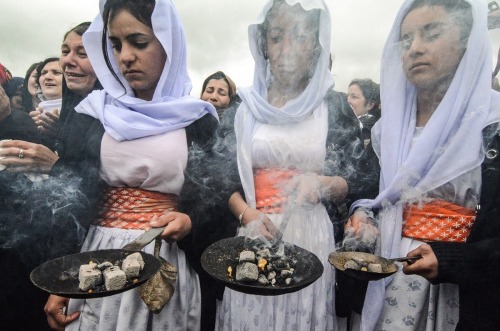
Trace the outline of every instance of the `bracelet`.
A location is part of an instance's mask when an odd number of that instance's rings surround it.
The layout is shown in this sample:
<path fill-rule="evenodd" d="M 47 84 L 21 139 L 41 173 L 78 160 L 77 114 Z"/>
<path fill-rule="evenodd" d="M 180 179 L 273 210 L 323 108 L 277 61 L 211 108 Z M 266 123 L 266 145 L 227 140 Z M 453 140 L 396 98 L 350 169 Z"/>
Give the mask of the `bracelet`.
<path fill-rule="evenodd" d="M 238 218 L 241 226 L 242 224 L 243 226 L 242 221 L 244 214 L 248 208 L 251 208 L 249 207 L 251 206 L 247 205 L 240 215 L 239 214 Z"/>

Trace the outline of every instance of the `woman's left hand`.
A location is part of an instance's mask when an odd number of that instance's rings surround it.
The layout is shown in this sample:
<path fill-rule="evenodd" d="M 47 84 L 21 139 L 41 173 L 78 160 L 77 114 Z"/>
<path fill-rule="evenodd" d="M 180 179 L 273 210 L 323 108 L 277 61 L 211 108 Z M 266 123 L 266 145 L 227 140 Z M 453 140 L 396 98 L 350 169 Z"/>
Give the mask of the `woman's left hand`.
<path fill-rule="evenodd" d="M 429 244 L 423 244 L 418 247 L 407 254 L 407 256 L 416 256 L 420 255 L 423 257 L 410 264 L 406 262 L 402 270 L 406 274 L 416 274 L 421 276 L 425 278 L 430 281 L 436 279 L 438 275 L 438 262 L 437 258 Z"/>
<path fill-rule="evenodd" d="M 309 203 L 313 205 L 319 203 L 322 196 L 327 199 L 337 203 L 344 201 L 348 192 L 348 184 L 344 178 L 337 176 L 322 176 L 312 173 L 297 175 L 289 181 L 283 188 L 283 192 L 288 195 L 296 196 L 296 203 L 300 205 Z"/>
<path fill-rule="evenodd" d="M 167 225 L 162 234 L 161 233 L 161 237 L 170 243 L 178 241 L 185 237 L 191 231 L 192 225 L 190 217 L 186 214 L 178 212 L 167 211 L 164 215 L 159 216 L 155 216 L 150 222 L 151 227 L 161 227 Z"/>
<path fill-rule="evenodd" d="M 6 167 L 6 171 L 16 173 L 33 172 L 43 174 L 48 174 L 56 162 L 60 157 L 47 147 L 43 145 L 19 140 L 8 140 L 0 142 L 0 163 Z"/>
<path fill-rule="evenodd" d="M 49 327 L 53 330 L 59 330 L 63 331 L 67 325 L 78 318 L 80 314 L 80 311 L 77 311 L 69 315 L 66 314 L 66 310 L 69 302 L 69 298 L 61 297 L 51 294 L 44 308 L 44 310 L 47 316 L 47 320 Z"/>
<path fill-rule="evenodd" d="M 283 188 L 284 193 L 289 196 L 291 195 L 296 197 L 295 202 L 297 205 L 301 205 L 309 203 L 313 205 L 319 203 L 321 195 L 320 191 L 321 189 L 321 183 L 318 178 L 317 174 L 302 174 L 292 178 Z"/>
<path fill-rule="evenodd" d="M 39 106 L 35 111 L 30 112 L 30 115 L 37 126 L 39 131 L 48 136 L 55 138 L 59 131 L 59 123 L 60 111 L 57 109 L 53 111 L 49 111 L 43 112 Z"/>

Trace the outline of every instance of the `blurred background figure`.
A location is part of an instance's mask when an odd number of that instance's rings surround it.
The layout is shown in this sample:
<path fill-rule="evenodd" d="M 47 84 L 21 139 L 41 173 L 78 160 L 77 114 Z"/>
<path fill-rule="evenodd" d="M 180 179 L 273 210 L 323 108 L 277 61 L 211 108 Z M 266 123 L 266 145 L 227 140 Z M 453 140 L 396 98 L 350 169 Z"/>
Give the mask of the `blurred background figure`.
<path fill-rule="evenodd" d="M 378 84 L 369 79 L 355 79 L 350 82 L 348 89 L 347 99 L 349 104 L 355 113 L 359 120 L 363 135 L 363 138 L 365 142 L 365 146 L 369 143 L 371 135 L 371 129 L 381 116 L 380 101 L 380 89 Z"/>
<path fill-rule="evenodd" d="M 40 87 L 42 94 L 41 99 L 42 99 L 35 111 L 31 112 L 30 115 L 40 131 L 48 146 L 52 146 L 59 131 L 59 118 L 62 100 L 63 74 L 58 57 L 51 57 L 44 60 L 37 68 L 37 83 Z"/>
<path fill-rule="evenodd" d="M 11 109 L 15 109 L 21 111 L 23 110 L 22 99 L 22 91 L 24 79 L 20 77 L 13 77 L 10 81 L 6 83 L 5 88 L 5 92 L 9 98 L 10 102 Z"/>
<path fill-rule="evenodd" d="M 5 85 L 12 77 L 12 75 L 8 69 L 6 68 L 0 63 L 0 86 L 5 87 Z"/>
<path fill-rule="evenodd" d="M 38 105 L 41 101 L 38 96 L 41 91 L 39 86 L 37 82 L 37 68 L 40 63 L 41 62 L 37 62 L 32 64 L 28 69 L 25 75 L 22 90 L 22 105 L 23 111 L 29 113 L 35 110 Z"/>
<path fill-rule="evenodd" d="M 229 105 L 235 102 L 239 103 L 241 100 L 238 96 L 236 90 L 236 86 L 232 79 L 221 71 L 218 71 L 206 78 L 203 84 L 200 99 L 211 103 L 216 109 L 220 119 L 222 119 L 222 115 Z"/>
<path fill-rule="evenodd" d="M 490 30 L 500 28 L 500 7 L 496 1 L 491 1 L 488 4 L 489 13 L 488 11 L 488 19 L 487 23 Z M 497 75 L 500 70 L 500 48 L 498 52 L 497 62 L 492 75 L 492 88 L 497 91 L 500 91 L 500 85 L 498 80 Z"/>
<path fill-rule="evenodd" d="M 92 139 L 94 131 L 102 136 L 103 128 L 99 121 L 87 115 L 76 113 L 74 107 L 93 90 L 102 88 L 95 75 L 83 47 L 82 36 L 90 24 L 86 22 L 78 25 L 67 32 L 62 43 L 60 65 L 64 74 L 75 76 L 77 80 L 88 76 L 92 77 L 79 84 L 67 77 L 69 87 L 63 83 L 63 100 L 61 108 L 61 128 L 53 151 L 30 136 L 39 137 L 40 132 L 28 114 L 13 109 L 7 117 L 1 115 L 10 112 L 9 103 L 5 103 L 0 88 L 0 139 L 10 139 L 0 142 L 0 178 L 0 261 L 9 266 L 10 273 L 0 274 L 0 325 L 9 325 L 9 330 L 48 330 L 47 319 L 43 309 L 48 295 L 31 284 L 29 276 L 34 267 L 47 260 L 79 251 L 90 222 L 95 218 L 99 186 L 98 166 L 93 166 L 99 162 L 100 139 Z M 30 82 L 30 89 L 36 96 L 36 65 L 32 65 L 25 76 Z M 47 179 L 34 183 L 30 181 L 34 174 Z M 30 180 L 24 173 L 30 173 Z M 32 94 L 28 93 L 30 103 Z"/>
<path fill-rule="evenodd" d="M 20 97 L 23 84 L 23 79 L 19 77 L 13 77 L 9 70 L 0 63 L 0 84 L 1 88 L 0 95 L 0 140 L 21 139 L 36 142 L 40 142 L 40 137 L 35 125 L 31 120 L 29 116 L 21 111 L 22 105 L 21 99 Z M 0 169 L 3 170 L 4 166 L 0 163 Z M 0 151 L 1 149 L 1 142 L 0 144 Z"/>

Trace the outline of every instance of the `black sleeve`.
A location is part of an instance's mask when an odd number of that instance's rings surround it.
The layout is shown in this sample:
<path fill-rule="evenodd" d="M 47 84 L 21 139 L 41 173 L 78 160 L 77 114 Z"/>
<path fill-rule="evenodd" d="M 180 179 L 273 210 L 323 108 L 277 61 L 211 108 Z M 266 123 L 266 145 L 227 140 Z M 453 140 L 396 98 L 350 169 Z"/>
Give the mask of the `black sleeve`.
<path fill-rule="evenodd" d="M 495 152 L 496 157 L 486 157 L 482 164 L 482 181 L 480 207 L 466 243 L 429 243 L 438 259 L 438 273 L 439 277 L 435 282 L 447 282 L 459 284 L 468 284 L 472 282 L 495 284 L 500 284 L 500 156 Z M 490 135 L 491 128 L 496 129 L 496 124 L 484 130 L 485 145 L 489 151 L 497 151 L 500 147 L 500 131 L 493 130 L 493 140 Z"/>
<path fill-rule="evenodd" d="M 324 171 L 325 175 L 342 177 L 348 182 L 349 190 L 348 201 L 352 202 L 360 198 L 368 198 L 373 196 L 378 189 L 378 178 L 379 176 L 378 161 L 374 152 L 370 145 L 365 148 L 358 119 L 348 104 L 346 98 L 343 94 L 333 91 L 327 95 L 327 100 L 329 107 L 329 125 L 327 141 L 327 154 Z"/>
<path fill-rule="evenodd" d="M 188 140 L 192 142 L 189 147 L 188 164 L 185 173 L 185 182 L 179 196 L 179 210 L 189 215 L 192 223 L 192 229 L 188 236 L 178 242 L 179 247 L 184 250 L 190 262 L 198 273 L 203 273 L 200 260 L 203 252 L 209 245 L 221 239 L 234 236 L 238 225 L 228 207 L 228 200 L 234 186 L 230 181 L 237 173 L 233 159 L 222 146 L 216 120 L 209 114 L 210 122 L 215 121 L 215 127 L 203 118 L 187 128 Z M 226 118 L 227 110 L 224 117 Z"/>
<path fill-rule="evenodd" d="M 23 112 L 16 110 L 12 110 L 12 113 L 2 121 L 0 123 L 0 140 L 5 139 L 21 140 L 30 142 L 35 143 L 42 143 L 42 140 L 38 130 L 35 124 L 29 115 Z"/>
<path fill-rule="evenodd" d="M 60 158 L 53 167 L 51 171 L 48 184 L 58 188 L 52 190 L 52 195 L 59 193 L 61 195 L 51 204 L 59 206 L 52 215 L 54 234 L 54 247 L 59 247 L 55 255 L 64 255 L 79 251 L 91 223 L 96 219 L 98 212 L 98 202 L 105 185 L 99 174 L 101 143 L 104 129 L 100 121 L 84 114 L 79 114 L 73 111 L 71 118 L 66 121 L 63 131 L 63 136 L 59 137 L 58 151 Z M 65 254 L 59 254 L 63 249 L 67 249 Z M 68 244 L 63 245 L 61 238 Z"/>
<path fill-rule="evenodd" d="M 438 278 L 433 283 L 440 283 L 444 282 L 465 285 L 469 283 L 486 282 L 500 282 L 500 236 L 493 238 L 487 239 L 472 243 L 455 243 L 433 242 L 429 243 L 433 250 L 438 260 Z"/>
<path fill-rule="evenodd" d="M 351 203 L 361 198 L 371 198 L 376 196 L 378 192 L 378 180 L 379 174 L 377 158 L 370 144 L 366 149 L 361 134 L 359 122 L 357 118 L 347 102 L 346 96 L 332 90 L 326 97 L 329 112 L 328 119 L 328 128 L 326 158 L 323 174 L 327 176 L 339 176 L 345 179 L 348 185 L 349 192 L 345 202 L 337 205 L 331 201 L 322 201 L 326 208 L 334 226 L 334 231 L 336 242 L 340 242 L 343 237 L 343 224 L 347 217 Z"/>

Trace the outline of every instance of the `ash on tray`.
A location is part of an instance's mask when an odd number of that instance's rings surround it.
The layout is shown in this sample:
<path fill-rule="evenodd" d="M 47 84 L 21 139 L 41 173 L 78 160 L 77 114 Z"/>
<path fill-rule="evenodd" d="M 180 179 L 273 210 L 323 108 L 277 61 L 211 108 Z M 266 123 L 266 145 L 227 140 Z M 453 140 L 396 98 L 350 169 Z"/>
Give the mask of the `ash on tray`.
<path fill-rule="evenodd" d="M 297 260 L 289 256 L 272 254 L 270 250 L 266 249 L 254 250 L 247 249 L 240 252 L 236 262 L 228 267 L 228 276 L 230 279 L 234 277 L 236 281 L 248 283 L 257 283 L 264 286 L 287 286 L 294 282 L 293 278 Z"/>
<path fill-rule="evenodd" d="M 363 259 L 364 258 L 356 257 L 352 257 L 351 259 L 347 260 L 344 264 L 344 268 L 347 269 L 351 269 L 370 272 L 381 273 L 383 272 L 382 265 L 379 263 L 368 262 Z"/>

